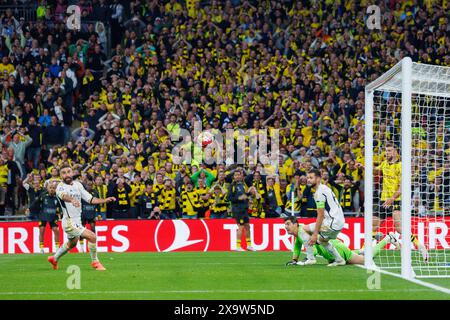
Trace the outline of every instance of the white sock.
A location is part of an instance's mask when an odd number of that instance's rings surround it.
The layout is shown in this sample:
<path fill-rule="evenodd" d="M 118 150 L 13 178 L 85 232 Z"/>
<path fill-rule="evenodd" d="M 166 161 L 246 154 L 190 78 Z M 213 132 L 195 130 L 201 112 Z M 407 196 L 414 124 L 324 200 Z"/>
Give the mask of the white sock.
<path fill-rule="evenodd" d="M 97 254 L 97 250 L 96 243 L 94 243 L 88 242 L 89 254 L 90 252 L 91 259 L 94 263 L 94 261 L 98 261 Z"/>
<path fill-rule="evenodd" d="M 331 254 L 332 254 L 335 259 L 335 262 L 339 262 L 343 260 L 343 258 L 341 257 L 336 249 L 332 243 L 328 242 L 322 242 L 324 243 L 319 243 Z"/>
<path fill-rule="evenodd" d="M 306 250 L 307 259 L 309 260 L 313 260 L 315 259 L 314 254 L 313 247 L 308 244 L 308 243 L 310 239 L 310 235 L 306 232 L 303 229 L 300 234 L 300 237 Z"/>
<path fill-rule="evenodd" d="M 66 254 L 69 250 L 67 243 L 66 243 L 59 247 L 54 256 L 56 261 L 58 261 L 62 256 Z"/>

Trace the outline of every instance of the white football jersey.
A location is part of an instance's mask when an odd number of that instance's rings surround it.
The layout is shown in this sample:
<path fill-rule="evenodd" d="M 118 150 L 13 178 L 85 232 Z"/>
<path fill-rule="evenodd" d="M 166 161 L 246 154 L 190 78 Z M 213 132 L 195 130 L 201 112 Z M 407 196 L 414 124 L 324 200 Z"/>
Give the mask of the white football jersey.
<path fill-rule="evenodd" d="M 81 214 L 82 210 L 81 205 L 81 201 L 82 199 L 87 202 L 90 203 L 94 197 L 87 191 L 85 189 L 81 183 L 77 181 L 73 181 L 71 185 L 61 182 L 57 185 L 56 193 L 57 197 L 62 209 L 63 217 L 63 221 L 69 218 L 76 222 L 81 221 Z M 79 201 L 80 205 L 79 207 L 75 207 L 73 204 L 62 200 L 64 194 L 72 197 Z"/>
<path fill-rule="evenodd" d="M 323 225 L 327 225 L 329 227 L 334 230 L 341 230 L 344 226 L 345 220 L 342 208 L 335 196 L 332 190 L 327 186 L 321 183 L 315 192 L 314 197 L 318 208 L 322 205 L 325 212 L 324 216 Z"/>

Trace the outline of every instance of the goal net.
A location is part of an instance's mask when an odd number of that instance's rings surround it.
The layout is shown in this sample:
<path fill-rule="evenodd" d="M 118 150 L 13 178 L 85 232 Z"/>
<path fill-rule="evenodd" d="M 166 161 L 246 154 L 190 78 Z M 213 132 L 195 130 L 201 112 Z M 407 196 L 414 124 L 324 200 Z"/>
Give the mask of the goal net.
<path fill-rule="evenodd" d="M 394 272 L 400 272 L 404 278 L 421 277 L 450 277 L 450 271 L 450 133 L 450 67 L 414 63 L 407 57 L 381 76 L 366 86 L 365 97 L 365 243 L 366 267 L 377 267 Z M 387 242 L 382 251 L 375 251 L 371 246 L 381 241 Z"/>

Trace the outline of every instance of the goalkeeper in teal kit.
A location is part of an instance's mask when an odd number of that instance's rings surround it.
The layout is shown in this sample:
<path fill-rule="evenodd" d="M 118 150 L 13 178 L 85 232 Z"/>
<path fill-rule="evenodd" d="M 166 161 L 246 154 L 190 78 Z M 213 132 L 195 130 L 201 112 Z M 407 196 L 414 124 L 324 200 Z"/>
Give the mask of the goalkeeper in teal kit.
<path fill-rule="evenodd" d="M 295 241 L 293 255 L 293 259 L 285 265 L 305 265 L 303 261 L 298 260 L 300 255 L 303 243 L 301 239 L 300 233 L 304 231 L 302 227 L 298 222 L 296 217 L 292 216 L 285 219 L 285 227 L 288 233 L 289 234 L 295 236 Z M 337 239 L 332 239 L 330 240 L 340 255 L 346 262 L 346 264 L 357 264 L 364 265 L 364 255 L 361 254 L 363 250 L 357 251 L 351 251 L 344 243 Z M 394 233 L 390 232 L 387 236 L 374 247 L 374 256 L 376 256 L 380 251 L 383 248 L 389 243 L 396 245 L 398 245 L 398 239 L 396 238 Z M 325 248 L 318 244 L 314 244 L 314 256 L 321 256 L 330 263 L 334 261 L 334 256 L 329 253 Z"/>

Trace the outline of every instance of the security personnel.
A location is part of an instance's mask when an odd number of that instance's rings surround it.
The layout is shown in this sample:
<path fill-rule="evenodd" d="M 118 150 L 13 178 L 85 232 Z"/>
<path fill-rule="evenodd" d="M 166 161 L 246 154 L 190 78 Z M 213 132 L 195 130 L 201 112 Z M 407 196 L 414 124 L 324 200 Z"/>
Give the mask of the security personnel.
<path fill-rule="evenodd" d="M 138 214 L 138 219 L 159 219 L 159 215 L 160 211 L 157 205 L 157 199 L 155 194 L 153 190 L 153 183 L 149 181 L 146 183 L 144 192 L 140 195 L 137 202 Z"/>
<path fill-rule="evenodd" d="M 247 245 L 247 250 L 255 251 L 255 249 L 251 246 L 251 242 L 248 209 L 248 203 L 249 193 L 248 195 L 244 181 L 242 169 L 237 169 L 233 175 L 233 181 L 230 185 L 228 191 L 228 198 L 231 203 L 231 208 L 233 217 L 235 218 L 238 225 L 237 234 L 237 240 L 236 251 L 245 251 L 241 246 L 241 239 L 243 231 L 245 234 Z"/>
<path fill-rule="evenodd" d="M 188 181 L 186 184 L 186 190 L 181 192 L 181 202 L 180 206 L 182 211 L 183 219 L 196 219 L 198 216 L 197 212 L 201 206 L 199 195 L 197 191 L 193 187 L 192 181 Z"/>
<path fill-rule="evenodd" d="M 44 242 L 45 228 L 48 222 L 53 232 L 54 236 L 54 240 L 57 248 L 59 248 L 60 241 L 58 223 L 60 211 L 59 203 L 56 196 L 56 183 L 49 183 L 47 186 L 46 191 L 42 192 L 33 202 L 29 207 L 35 207 L 39 208 L 39 230 L 40 252 L 44 254 Z"/>

